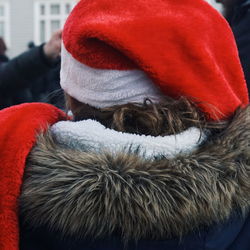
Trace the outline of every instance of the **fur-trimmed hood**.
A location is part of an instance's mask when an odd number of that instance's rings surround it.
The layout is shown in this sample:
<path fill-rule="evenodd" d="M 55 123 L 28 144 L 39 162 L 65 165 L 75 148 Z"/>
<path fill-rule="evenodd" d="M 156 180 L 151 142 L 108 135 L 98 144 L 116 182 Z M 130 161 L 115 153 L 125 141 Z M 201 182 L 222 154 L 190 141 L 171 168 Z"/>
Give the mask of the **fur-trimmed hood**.
<path fill-rule="evenodd" d="M 58 230 L 65 234 L 81 236 L 101 237 L 115 232 L 121 233 L 124 239 L 157 238 L 180 236 L 192 230 L 226 220 L 233 212 L 240 211 L 244 214 L 250 207 L 250 107 L 237 113 L 227 128 L 219 134 L 211 136 L 193 152 L 178 155 L 173 158 L 159 157 L 152 159 L 145 159 L 136 152 L 119 153 L 115 155 L 106 153 L 95 153 L 82 150 L 75 150 L 61 146 L 50 133 L 39 136 L 37 144 L 29 155 L 24 182 L 20 199 L 20 208 L 21 214 L 32 226 L 46 225 L 53 230 Z"/>

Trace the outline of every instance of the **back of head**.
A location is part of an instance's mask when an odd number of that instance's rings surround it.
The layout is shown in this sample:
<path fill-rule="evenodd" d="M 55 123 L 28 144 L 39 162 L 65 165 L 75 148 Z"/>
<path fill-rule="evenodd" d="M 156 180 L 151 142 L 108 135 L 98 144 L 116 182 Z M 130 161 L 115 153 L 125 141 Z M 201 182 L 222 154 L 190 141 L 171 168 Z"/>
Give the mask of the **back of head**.
<path fill-rule="evenodd" d="M 195 102 L 207 120 L 226 120 L 234 113 L 237 108 L 248 104 L 248 94 L 233 35 L 227 23 L 221 15 L 203 0 L 161 0 L 146 1 L 142 0 L 117 0 L 115 4 L 108 0 L 81 0 L 72 12 L 65 25 L 63 33 L 63 40 L 61 84 L 66 93 L 77 101 L 95 108 L 104 108 L 131 103 L 143 103 L 147 97 L 154 103 L 160 103 L 167 97 L 177 100 L 184 97 Z"/>

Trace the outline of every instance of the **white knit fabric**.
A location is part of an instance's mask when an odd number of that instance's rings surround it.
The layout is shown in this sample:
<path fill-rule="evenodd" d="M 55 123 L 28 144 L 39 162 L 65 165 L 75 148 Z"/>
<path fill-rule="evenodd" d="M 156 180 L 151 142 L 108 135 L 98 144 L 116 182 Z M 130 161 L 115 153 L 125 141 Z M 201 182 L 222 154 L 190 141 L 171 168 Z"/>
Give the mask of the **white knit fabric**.
<path fill-rule="evenodd" d="M 62 49 L 61 78 L 61 86 L 64 91 L 79 101 L 90 105 L 99 108 L 128 103 L 129 102 L 137 102 L 142 103 L 145 98 L 149 98 L 155 102 L 159 102 L 162 96 L 160 91 L 146 75 L 143 71 L 137 70 L 111 70 L 95 69 L 81 63 L 72 57 L 72 55 L 67 51 L 63 44 Z"/>
<path fill-rule="evenodd" d="M 59 143 L 65 146 L 75 149 L 81 149 L 101 153 L 108 152 L 114 154 L 126 151 L 130 149 L 133 151 L 139 149 L 139 154 L 146 158 L 151 158 L 155 156 L 163 155 L 169 158 L 172 158 L 178 154 L 183 153 L 189 153 L 196 149 L 196 147 L 206 139 L 206 135 L 197 128 L 193 127 L 177 135 L 163 136 L 165 137 L 160 136 L 156 137 L 150 136 L 132 134 L 119 132 L 106 128 L 98 122 L 93 120 L 85 120 L 77 122 L 67 121 L 61 121 L 53 125 L 51 128 L 52 133 Z"/>

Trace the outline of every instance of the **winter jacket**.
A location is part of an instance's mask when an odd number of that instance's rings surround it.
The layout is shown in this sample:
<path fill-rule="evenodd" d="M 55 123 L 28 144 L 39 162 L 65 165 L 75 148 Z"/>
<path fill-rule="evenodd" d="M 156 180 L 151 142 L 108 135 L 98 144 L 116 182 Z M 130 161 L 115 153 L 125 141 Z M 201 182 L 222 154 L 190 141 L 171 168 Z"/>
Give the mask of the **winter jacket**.
<path fill-rule="evenodd" d="M 62 121 L 65 117 L 62 112 L 46 104 L 27 104 L 3 110 L 0 114 L 0 138 L 6 143 L 0 142 L 2 150 L 0 155 L 2 183 L 0 187 L 0 249 L 18 250 L 18 234 L 20 238 L 19 246 L 21 250 L 117 250 L 121 249 L 136 250 L 224 250 L 250 250 L 250 218 L 249 214 L 250 202 L 250 143 L 250 107 L 237 112 L 225 130 L 215 134 L 208 131 L 201 132 L 196 128 L 191 128 L 179 134 L 161 137 L 144 136 L 122 133 L 107 129 L 96 121 L 90 120 L 76 122 L 72 121 Z"/>
<path fill-rule="evenodd" d="M 1 55 L 0 56 L 0 65 L 3 63 L 8 62 L 9 58 L 5 55 L 3 54 Z"/>
<path fill-rule="evenodd" d="M 0 109 L 13 105 L 19 104 L 24 102 L 28 102 L 41 101 L 40 97 L 42 94 L 41 92 L 49 94 L 47 89 L 52 89 L 54 90 L 59 88 L 59 81 L 54 81 L 54 77 L 50 71 L 57 67 L 59 62 L 55 62 L 51 63 L 46 58 L 43 51 L 43 45 L 30 50 L 22 54 L 11 60 L 0 65 Z M 59 75 L 59 70 L 58 70 L 53 74 Z M 38 89 L 40 91 L 38 94 Z M 46 76 L 46 78 L 42 78 Z"/>
<path fill-rule="evenodd" d="M 62 90 L 60 86 L 60 68 L 61 70 L 60 60 L 59 60 L 56 65 L 52 68 L 45 74 L 42 76 L 36 79 L 30 87 L 30 91 L 32 95 L 32 102 L 44 102 L 52 104 L 58 107 L 63 109 L 64 107 L 64 95 Z"/>
<path fill-rule="evenodd" d="M 239 1 L 235 1 L 235 4 L 234 9 L 232 13 L 232 16 L 230 16 L 230 20 L 228 20 L 232 28 L 236 41 L 239 52 L 240 59 L 242 64 L 249 91 L 250 94 L 250 28 L 249 30 L 250 24 L 250 0 L 237 0 Z"/>

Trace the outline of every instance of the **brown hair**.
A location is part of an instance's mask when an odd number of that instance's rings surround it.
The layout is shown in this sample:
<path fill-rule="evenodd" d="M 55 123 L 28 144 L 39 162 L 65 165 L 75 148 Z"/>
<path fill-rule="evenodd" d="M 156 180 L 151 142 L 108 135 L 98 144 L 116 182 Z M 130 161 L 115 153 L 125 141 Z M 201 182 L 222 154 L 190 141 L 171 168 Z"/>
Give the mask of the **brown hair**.
<path fill-rule="evenodd" d="M 205 114 L 198 109 L 196 104 L 184 97 L 182 97 L 177 100 L 167 97 L 160 103 L 154 103 L 146 98 L 143 104 L 135 103 L 131 103 L 99 109 L 90 106 L 86 104 L 81 103 L 70 96 L 66 95 L 66 106 L 73 112 L 75 121 L 90 119 L 96 120 L 103 124 L 105 127 L 114 129 L 118 131 L 132 133 L 156 136 L 161 136 L 179 133 L 192 126 L 199 127 L 200 129 L 204 129 L 208 128 L 218 130 L 223 129 L 227 125 L 227 121 L 213 122 L 209 122 L 207 119 Z"/>

